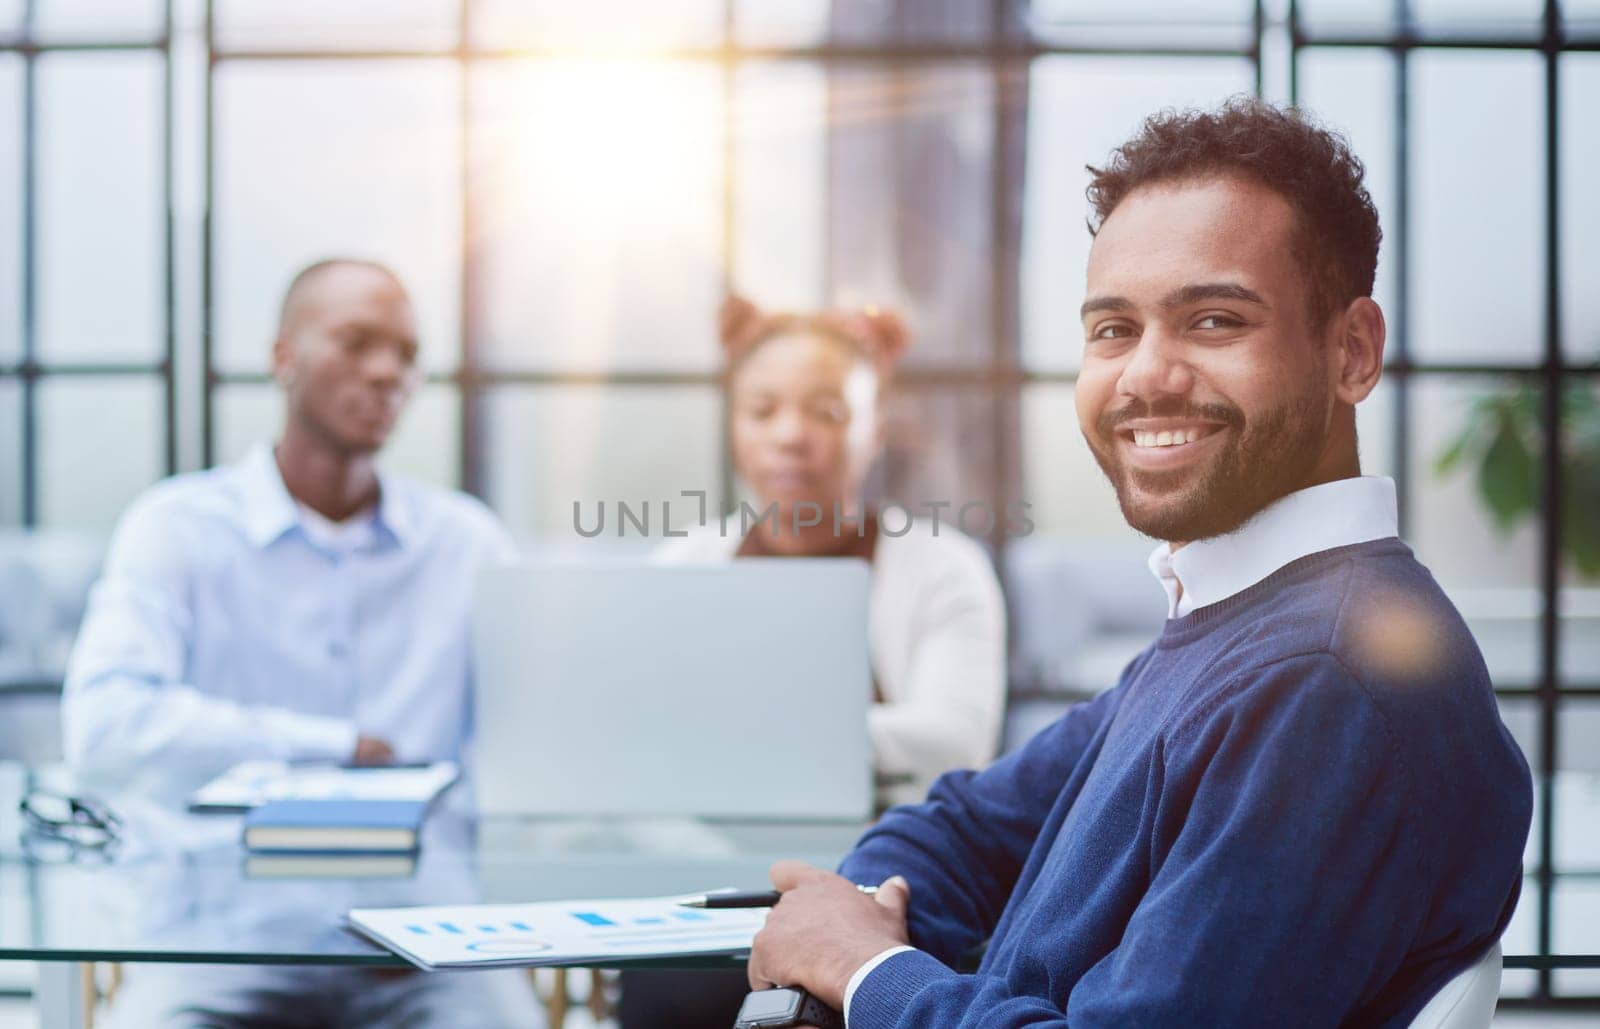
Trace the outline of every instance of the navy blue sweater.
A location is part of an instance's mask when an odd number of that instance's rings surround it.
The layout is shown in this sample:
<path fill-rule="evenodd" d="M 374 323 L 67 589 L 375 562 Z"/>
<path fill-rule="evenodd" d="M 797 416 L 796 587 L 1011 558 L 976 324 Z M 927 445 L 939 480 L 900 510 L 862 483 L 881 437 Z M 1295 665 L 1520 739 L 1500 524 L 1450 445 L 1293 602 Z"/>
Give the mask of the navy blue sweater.
<path fill-rule="evenodd" d="M 981 773 L 956 772 L 939 779 L 922 805 L 892 809 L 842 864 L 842 874 L 864 884 L 902 873 L 911 883 L 911 951 L 887 960 L 866 977 L 851 1001 L 851 1029 L 884 1027 L 1405 1025 L 1448 979 L 1473 963 L 1502 933 L 1517 899 L 1532 801 L 1529 769 L 1500 718 L 1480 653 L 1457 612 L 1403 542 L 1391 539 L 1328 550 L 1299 560 L 1237 595 L 1169 622 L 1156 642 L 1129 665 L 1115 689 L 1071 711 L 1020 749 Z M 991 940 L 975 975 L 952 972 L 955 959 L 986 939 Z"/>

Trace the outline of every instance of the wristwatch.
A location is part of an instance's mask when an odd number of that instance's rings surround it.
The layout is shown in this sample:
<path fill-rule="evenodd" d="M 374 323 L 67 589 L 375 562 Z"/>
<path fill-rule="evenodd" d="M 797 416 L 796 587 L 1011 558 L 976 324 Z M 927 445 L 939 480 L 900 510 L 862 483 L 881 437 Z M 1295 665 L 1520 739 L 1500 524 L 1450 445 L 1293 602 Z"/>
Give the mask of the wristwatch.
<path fill-rule="evenodd" d="M 799 987 L 780 987 L 749 993 L 741 1007 L 733 1029 L 783 1029 L 787 1027 L 814 1026 L 818 1029 L 844 1029 L 844 1020 L 840 1014 Z"/>

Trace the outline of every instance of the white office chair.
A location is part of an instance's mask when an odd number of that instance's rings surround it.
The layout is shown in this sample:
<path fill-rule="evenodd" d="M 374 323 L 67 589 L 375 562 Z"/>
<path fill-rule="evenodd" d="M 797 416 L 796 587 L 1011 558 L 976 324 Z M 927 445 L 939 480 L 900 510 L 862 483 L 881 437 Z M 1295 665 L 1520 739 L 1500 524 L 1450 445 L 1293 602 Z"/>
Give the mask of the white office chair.
<path fill-rule="evenodd" d="M 1497 1003 L 1501 979 L 1503 950 L 1498 940 L 1481 960 L 1449 981 L 1418 1014 L 1409 1029 L 1489 1029 Z"/>

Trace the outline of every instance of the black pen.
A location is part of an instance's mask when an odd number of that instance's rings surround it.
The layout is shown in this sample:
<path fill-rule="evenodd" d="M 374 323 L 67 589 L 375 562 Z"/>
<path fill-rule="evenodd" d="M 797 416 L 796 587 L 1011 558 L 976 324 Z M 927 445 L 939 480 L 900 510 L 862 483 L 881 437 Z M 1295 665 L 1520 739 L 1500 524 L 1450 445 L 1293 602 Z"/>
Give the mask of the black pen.
<path fill-rule="evenodd" d="M 777 904 L 781 896 L 780 892 L 775 890 L 759 891 L 742 891 L 727 889 L 708 892 L 703 895 L 679 901 L 679 906 L 707 909 L 735 909 L 771 907 Z M 858 885 L 857 889 L 865 895 L 875 895 L 879 888 L 875 886 L 865 886 Z"/>

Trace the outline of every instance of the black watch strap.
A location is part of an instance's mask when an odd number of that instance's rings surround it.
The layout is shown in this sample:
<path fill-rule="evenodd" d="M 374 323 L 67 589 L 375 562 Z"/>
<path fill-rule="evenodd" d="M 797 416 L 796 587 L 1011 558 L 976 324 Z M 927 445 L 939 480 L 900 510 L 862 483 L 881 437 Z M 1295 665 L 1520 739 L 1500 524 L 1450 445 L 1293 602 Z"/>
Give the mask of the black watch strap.
<path fill-rule="evenodd" d="M 814 1026 L 818 1029 L 845 1029 L 845 1022 L 842 1015 L 816 998 L 807 993 L 801 1008 L 799 1024 Z"/>

